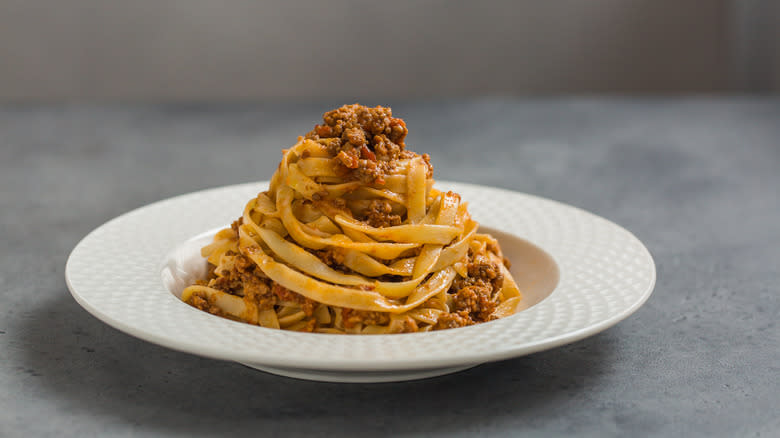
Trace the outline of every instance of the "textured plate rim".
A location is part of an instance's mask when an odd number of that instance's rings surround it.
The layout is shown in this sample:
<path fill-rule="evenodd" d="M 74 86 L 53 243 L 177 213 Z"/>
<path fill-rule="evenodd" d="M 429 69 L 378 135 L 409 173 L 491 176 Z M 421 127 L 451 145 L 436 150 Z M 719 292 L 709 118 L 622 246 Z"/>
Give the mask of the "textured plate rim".
<path fill-rule="evenodd" d="M 103 304 L 85 296 L 78 283 L 73 267 L 82 250 L 102 231 L 110 227 L 120 225 L 130 217 L 212 193 L 227 191 L 246 191 L 267 186 L 267 181 L 255 182 L 218 187 L 175 196 L 134 209 L 106 222 L 89 233 L 75 246 L 66 263 L 65 275 L 68 288 L 76 301 L 91 314 L 112 327 L 138 338 L 175 350 L 206 357 L 278 367 L 315 370 L 368 371 L 427 369 L 497 361 L 525 355 L 575 342 L 608 329 L 637 311 L 651 296 L 656 280 L 656 269 L 650 252 L 632 233 L 617 224 L 580 208 L 549 199 L 510 190 L 466 183 L 436 180 L 438 186 L 455 186 L 456 190 L 489 191 L 508 197 L 520 197 L 530 202 L 536 202 L 562 209 L 574 215 L 601 222 L 617 233 L 622 233 L 625 241 L 633 241 L 644 260 L 642 264 L 648 271 L 646 280 L 635 293 L 633 302 L 608 317 L 578 329 L 485 352 L 458 352 L 439 356 L 398 358 L 390 360 L 365 357 L 360 358 L 310 357 L 293 358 L 254 351 L 230 351 L 219 345 L 199 345 L 183 342 L 179 338 L 126 322 L 116 315 L 105 311 Z M 328 342 L 333 341 L 351 343 L 379 343 L 402 336 L 407 344 L 423 338 L 469 338 L 491 326 L 508 325 L 512 317 L 487 324 L 435 332 L 398 335 L 351 336 L 280 332 L 292 342 L 304 339 L 311 342 L 312 336 Z M 275 336 L 281 331 L 252 326 L 207 315 L 203 316 L 220 320 L 217 324 L 243 331 L 245 327 L 262 332 L 274 332 Z M 166 297 L 188 308 L 164 289 Z M 517 234 L 491 222 L 490 227 Z M 562 278 L 566 268 L 559 263 Z M 189 308 L 193 316 L 202 312 Z M 552 295 L 560 292 L 560 283 Z M 195 235 L 204 230 L 200 229 L 189 234 Z M 156 269 L 151 275 L 160 276 Z M 465 199 L 473 205 L 474 199 Z M 159 289 L 164 288 L 160 279 Z M 481 223 L 487 222 L 476 216 Z"/>

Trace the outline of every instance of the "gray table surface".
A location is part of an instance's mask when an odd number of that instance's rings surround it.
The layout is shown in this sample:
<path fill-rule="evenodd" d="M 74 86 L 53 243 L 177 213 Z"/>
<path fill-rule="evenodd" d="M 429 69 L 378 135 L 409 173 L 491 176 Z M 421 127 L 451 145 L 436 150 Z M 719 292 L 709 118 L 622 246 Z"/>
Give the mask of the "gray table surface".
<path fill-rule="evenodd" d="M 328 384 L 275 377 L 234 364 L 167 350 L 122 333 L 93 318 L 72 299 L 63 280 L 68 253 L 87 232 L 119 214 L 160 199 L 205 188 L 268 178 L 278 162 L 281 150 L 310 128 L 333 103 L 205 105 L 33 105 L 0 107 L 0 436 L 201 436 L 231 432 L 264 435 L 435 435 L 620 436 L 778 436 L 780 429 L 780 338 L 778 331 L 780 280 L 780 100 L 751 98 L 691 99 L 491 99 L 392 104 L 395 114 L 408 120 L 410 149 L 432 154 L 436 177 L 502 187 L 548 197 L 592 211 L 628 228 L 646 244 L 657 262 L 658 280 L 653 296 L 637 313 L 605 332 L 572 345 L 429 380 L 388 384 Z"/>

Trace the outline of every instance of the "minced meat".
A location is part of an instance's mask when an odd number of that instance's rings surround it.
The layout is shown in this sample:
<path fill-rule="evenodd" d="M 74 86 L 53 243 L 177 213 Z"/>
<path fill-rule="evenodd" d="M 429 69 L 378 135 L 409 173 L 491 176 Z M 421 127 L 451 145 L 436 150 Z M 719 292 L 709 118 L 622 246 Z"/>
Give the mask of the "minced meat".
<path fill-rule="evenodd" d="M 375 199 L 370 202 L 369 207 L 364 214 L 363 220 L 370 226 L 379 228 L 384 227 L 396 226 L 402 224 L 402 219 L 400 215 L 393 213 L 392 207 L 389 201 L 381 199 Z"/>
<path fill-rule="evenodd" d="M 406 316 L 403 320 L 400 328 L 396 329 L 395 333 L 413 333 L 419 331 L 419 328 L 415 320 L 409 316 Z"/>
<path fill-rule="evenodd" d="M 456 292 L 453 302 L 453 310 L 457 312 L 465 312 L 475 321 L 486 321 L 490 320 L 491 315 L 497 306 L 497 296 L 493 293 L 493 289 L 485 286 L 466 286 Z"/>
<path fill-rule="evenodd" d="M 385 325 L 389 323 L 390 319 L 389 314 L 385 312 L 365 311 L 346 308 L 342 308 L 342 319 L 344 328 L 349 329 L 354 328 L 357 324 L 370 325 Z"/>
<path fill-rule="evenodd" d="M 315 308 L 318 304 L 317 302 L 290 290 L 274 282 L 271 291 L 277 296 L 280 301 L 296 302 L 301 304 L 301 307 L 306 316 L 312 316 Z"/>
<path fill-rule="evenodd" d="M 468 273 L 466 278 L 457 277 L 448 292 L 452 298 L 452 306 L 451 313 L 442 315 L 437 322 L 436 329 L 459 327 L 476 323 L 489 321 L 495 318 L 492 315 L 498 305 L 498 294 L 502 287 L 504 278 L 499 265 L 491 261 L 487 256 L 480 254 L 473 254 L 470 250 L 467 268 Z"/>
<path fill-rule="evenodd" d="M 469 317 L 467 313 L 465 315 L 461 313 L 453 312 L 444 314 L 439 317 L 435 326 L 434 325 L 434 330 L 438 330 L 445 329 L 462 327 L 475 324 L 475 322 Z"/>
<path fill-rule="evenodd" d="M 342 268 L 345 258 L 343 251 L 337 248 L 332 247 L 328 247 L 322 250 L 312 250 L 311 252 L 315 254 L 319 259 L 332 268 Z"/>
<path fill-rule="evenodd" d="M 499 290 L 503 284 L 503 275 L 499 266 L 484 255 L 475 255 L 470 261 L 467 266 L 468 273 L 469 277 L 478 279 L 491 284 L 493 290 Z"/>
<path fill-rule="evenodd" d="M 230 252 L 227 255 L 234 255 L 233 264 L 232 269 L 223 271 L 211 282 L 210 287 L 223 291 L 230 294 L 243 297 L 256 303 L 261 310 L 272 308 L 276 303 L 276 297 L 271 293 L 269 280 L 259 275 L 256 266 L 248 257 Z"/>
<path fill-rule="evenodd" d="M 392 117 L 392 109 L 385 107 L 370 108 L 357 104 L 343 106 L 325 113 L 323 117 L 324 124 L 317 126 L 305 136 L 312 139 L 331 138 L 338 140 L 331 142 L 332 154 L 341 167 L 345 176 L 368 183 L 380 184 L 384 182 L 384 174 L 391 168 L 394 160 L 414 157 L 414 153 L 406 150 L 404 141 L 408 131 L 402 119 Z"/>
<path fill-rule="evenodd" d="M 225 316 L 224 312 L 211 301 L 206 297 L 198 293 L 192 295 L 188 302 L 189 304 L 198 309 L 219 316 Z"/>

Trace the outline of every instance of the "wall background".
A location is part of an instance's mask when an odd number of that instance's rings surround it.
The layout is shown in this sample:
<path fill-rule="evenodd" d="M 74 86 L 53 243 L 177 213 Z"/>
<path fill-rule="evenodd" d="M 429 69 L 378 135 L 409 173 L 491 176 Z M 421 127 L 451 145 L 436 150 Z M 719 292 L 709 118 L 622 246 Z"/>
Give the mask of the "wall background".
<path fill-rule="evenodd" d="M 96 0 L 0 0 L 0 101 L 127 100 L 132 101 L 294 99 L 345 97 L 365 98 L 586 93 L 679 93 L 776 92 L 780 87 L 780 2 L 769 0 L 624 0 L 490 1 L 399 0 L 394 2 L 286 0 L 143 0 L 112 2 Z"/>

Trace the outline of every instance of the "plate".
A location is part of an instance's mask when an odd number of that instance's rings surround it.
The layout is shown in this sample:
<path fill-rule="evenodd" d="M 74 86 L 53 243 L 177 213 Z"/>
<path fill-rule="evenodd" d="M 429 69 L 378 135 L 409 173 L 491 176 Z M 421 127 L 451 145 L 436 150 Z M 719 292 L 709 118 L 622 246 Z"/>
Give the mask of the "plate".
<path fill-rule="evenodd" d="M 355 336 L 302 333 L 262 328 L 213 316 L 184 304 L 177 298 L 184 286 L 205 272 L 205 264 L 199 255 L 200 248 L 219 229 L 228 225 L 240 215 L 246 202 L 267 187 L 268 181 L 210 189 L 160 201 L 119 216 L 89 233 L 72 251 L 65 270 L 67 284 L 75 300 L 98 319 L 128 334 L 165 347 L 207 357 L 235 361 L 266 372 L 303 379 L 342 382 L 376 382 L 409 380 L 451 373 L 487 362 L 512 358 L 574 342 L 607 329 L 636 311 L 650 297 L 656 278 L 654 260 L 640 241 L 624 228 L 581 209 L 531 195 L 496 188 L 437 180 L 437 188 L 458 192 L 469 205 L 470 212 L 484 230 L 496 235 L 512 265 L 512 272 L 524 294 L 524 309 L 511 317 L 468 327 L 424 333 Z"/>

